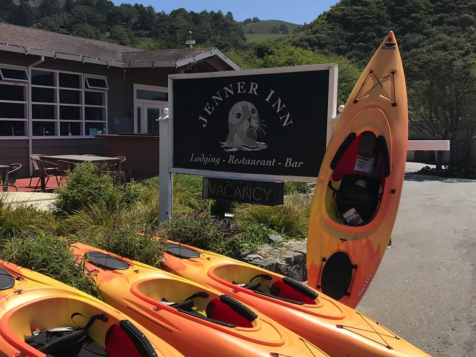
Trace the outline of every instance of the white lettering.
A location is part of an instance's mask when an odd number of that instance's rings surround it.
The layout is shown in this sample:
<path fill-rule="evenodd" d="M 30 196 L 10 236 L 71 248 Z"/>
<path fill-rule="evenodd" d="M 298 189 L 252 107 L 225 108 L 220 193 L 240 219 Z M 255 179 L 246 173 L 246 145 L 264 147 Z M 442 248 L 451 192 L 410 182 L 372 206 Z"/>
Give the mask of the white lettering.
<path fill-rule="evenodd" d="M 215 191 L 216 185 L 212 186 L 211 185 L 209 181 L 209 190 L 211 191 L 212 195 L 213 195 Z"/>
<path fill-rule="evenodd" d="M 225 196 L 229 198 L 231 198 L 233 194 L 233 193 L 229 195 L 227 193 L 227 189 L 228 187 L 232 189 L 234 187 L 230 184 L 227 184 L 224 189 Z"/>
<path fill-rule="evenodd" d="M 266 196 L 266 203 L 268 200 L 269 195 L 272 193 L 272 190 L 268 191 L 265 190 L 267 189 L 263 189 Z"/>
<path fill-rule="evenodd" d="M 218 100 L 223 101 L 223 97 L 222 99 L 220 92 L 218 90 L 217 95 L 218 96 L 212 96 L 213 101 L 214 99 L 215 105 L 216 106 L 217 106 L 220 104 L 216 101 Z"/>
<path fill-rule="evenodd" d="M 256 91 L 258 88 L 258 84 L 251 82 L 251 84 L 249 94 L 253 94 L 257 96 L 258 95 Z"/>
<path fill-rule="evenodd" d="M 256 197 L 256 191 L 259 190 L 263 191 L 263 189 L 259 187 L 256 187 L 253 191 L 253 196 L 254 200 L 259 201 L 261 201 L 263 197 L 262 196 L 259 198 Z"/>
<path fill-rule="evenodd" d="M 217 192 L 216 190 L 217 195 L 220 194 L 223 196 L 224 192 L 223 194 L 223 189 L 221 185 L 219 186 L 218 187 Z"/>
<path fill-rule="evenodd" d="M 202 117 L 203 116 L 199 116 L 199 120 L 202 120 L 204 122 L 203 127 L 206 127 L 207 125 L 207 119 Z"/>
<path fill-rule="evenodd" d="M 238 93 L 245 93 L 245 87 L 244 89 L 245 83 L 246 82 L 238 82 L 237 85 L 238 89 Z"/>
<path fill-rule="evenodd" d="M 226 98 L 228 98 L 228 93 L 230 93 L 233 97 L 234 93 L 233 88 L 233 84 L 230 84 L 229 87 L 231 88 L 225 87 L 223 88 L 225 92 Z"/>
<path fill-rule="evenodd" d="M 274 92 L 271 88 L 270 93 L 266 99 L 266 100 L 269 104 L 269 100 L 270 100 L 272 96 L 275 92 Z"/>
<path fill-rule="evenodd" d="M 277 112 L 278 113 L 284 108 L 287 106 L 283 104 L 281 107 L 281 104 L 282 102 L 280 98 L 278 98 L 278 101 L 274 104 L 272 105 L 273 109 L 276 105 L 278 105 Z"/>
<path fill-rule="evenodd" d="M 214 106 L 213 108 L 209 103 L 207 103 L 204 108 L 205 112 L 206 111 L 210 116 L 214 110 Z"/>
<path fill-rule="evenodd" d="M 291 120 L 288 124 L 288 120 L 290 119 L 290 113 L 288 113 L 288 114 L 282 117 L 280 117 L 281 121 L 283 121 L 283 118 L 287 118 L 286 119 L 284 122 L 283 127 L 284 127 L 290 124 L 294 124 L 293 123 Z"/>

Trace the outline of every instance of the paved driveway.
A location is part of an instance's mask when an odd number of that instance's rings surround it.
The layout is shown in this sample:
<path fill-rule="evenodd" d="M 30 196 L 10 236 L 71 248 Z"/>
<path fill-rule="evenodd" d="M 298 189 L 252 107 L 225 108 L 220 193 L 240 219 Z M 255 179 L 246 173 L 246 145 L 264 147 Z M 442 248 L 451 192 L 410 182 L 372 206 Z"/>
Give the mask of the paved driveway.
<path fill-rule="evenodd" d="M 408 168 L 399 213 L 392 237 L 393 245 L 388 249 L 373 283 L 357 309 L 366 314 L 433 356 L 462 357 L 476 357 L 476 181 L 456 179 L 443 179 L 415 174 L 412 163 Z"/>

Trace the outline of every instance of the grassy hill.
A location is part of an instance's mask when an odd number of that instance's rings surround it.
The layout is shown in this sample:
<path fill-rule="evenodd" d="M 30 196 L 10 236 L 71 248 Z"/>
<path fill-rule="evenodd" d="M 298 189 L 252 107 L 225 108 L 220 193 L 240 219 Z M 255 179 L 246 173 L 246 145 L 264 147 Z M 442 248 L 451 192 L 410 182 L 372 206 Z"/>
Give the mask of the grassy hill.
<path fill-rule="evenodd" d="M 277 20 L 264 20 L 254 23 L 250 23 L 243 27 L 244 34 L 248 34 L 249 30 L 253 30 L 253 34 L 260 35 L 267 34 L 271 34 L 271 29 L 275 26 L 278 28 L 283 24 L 287 25 L 291 34 L 295 28 L 302 25 L 290 23 L 285 21 Z"/>
<path fill-rule="evenodd" d="M 268 41 L 272 41 L 288 35 L 280 34 L 245 34 L 248 43 L 260 43 Z"/>

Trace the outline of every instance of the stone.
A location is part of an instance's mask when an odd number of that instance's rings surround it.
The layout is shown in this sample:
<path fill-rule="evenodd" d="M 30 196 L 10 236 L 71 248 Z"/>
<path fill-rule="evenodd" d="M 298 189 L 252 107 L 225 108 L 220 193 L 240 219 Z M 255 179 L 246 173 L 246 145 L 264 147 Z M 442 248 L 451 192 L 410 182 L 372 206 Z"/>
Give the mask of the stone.
<path fill-rule="evenodd" d="M 244 259 L 247 261 L 251 261 L 259 259 L 264 259 L 261 255 L 257 254 L 251 254 L 247 255 Z"/>
<path fill-rule="evenodd" d="M 285 240 L 279 235 L 268 235 L 268 239 L 273 242 L 278 243 L 278 242 L 282 242 Z"/>
<path fill-rule="evenodd" d="M 287 265 L 292 265 L 294 261 L 294 257 L 289 255 L 288 256 L 284 256 L 284 260 Z"/>

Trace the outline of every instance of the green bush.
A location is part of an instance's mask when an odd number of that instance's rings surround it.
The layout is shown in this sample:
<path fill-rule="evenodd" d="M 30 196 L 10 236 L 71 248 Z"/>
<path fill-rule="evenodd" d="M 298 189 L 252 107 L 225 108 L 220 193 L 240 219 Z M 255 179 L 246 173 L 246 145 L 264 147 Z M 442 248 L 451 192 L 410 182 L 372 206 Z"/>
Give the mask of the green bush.
<path fill-rule="evenodd" d="M 269 207 L 271 206 L 243 205 L 239 205 L 235 211 L 235 218 L 238 223 L 246 227 L 251 224 L 260 224 L 283 235 L 293 238 L 305 238 L 307 235 L 307 228 L 310 214 L 310 210 L 312 199 L 309 195 L 296 194 L 285 197 L 284 205 Z"/>
<path fill-rule="evenodd" d="M 39 210 L 34 207 L 23 204 L 14 204 L 6 203 L 0 200 L 0 238 L 7 238 L 24 235 L 34 230 L 36 233 L 49 232 L 50 228 L 56 228 L 58 224 L 53 214 Z"/>
<path fill-rule="evenodd" d="M 158 230 L 158 234 L 161 238 L 178 242 L 194 246 L 199 248 L 234 257 L 239 257 L 242 247 L 240 240 L 238 236 L 243 230 L 238 226 L 233 226 L 227 228 L 229 221 L 215 219 L 203 210 L 183 215 L 179 215 L 175 218 L 161 224 Z"/>
<path fill-rule="evenodd" d="M 285 182 L 284 187 L 284 191 L 285 195 L 290 195 L 299 193 L 304 194 L 308 194 L 312 191 L 310 186 L 308 183 L 300 182 Z"/>
<path fill-rule="evenodd" d="M 92 277 L 85 274 L 84 262 L 75 262 L 74 256 L 71 252 L 69 242 L 60 238 L 55 235 L 53 229 L 51 232 L 38 234 L 34 232 L 20 237 L 7 239 L 2 240 L 0 247 L 0 259 L 26 268 L 48 276 L 68 285 L 99 298 L 97 287 Z"/>
<path fill-rule="evenodd" d="M 253 222 L 248 224 L 244 227 L 244 231 L 238 236 L 240 240 L 242 251 L 245 250 L 249 252 L 255 251 L 261 246 L 266 244 L 270 244 L 268 237 L 268 235 L 275 235 L 279 233 L 271 229 L 262 223 L 257 223 Z M 280 246 L 282 243 L 271 243 L 272 246 Z"/>
<path fill-rule="evenodd" d="M 133 260 L 139 261 L 152 266 L 159 267 L 160 263 L 165 246 L 156 239 L 157 233 L 157 229 L 153 226 L 144 224 L 140 225 L 136 225 L 120 226 L 115 223 L 108 227 L 102 226 L 87 230 L 68 237 L 71 241 L 84 243 Z"/>
<path fill-rule="evenodd" d="M 132 182 L 127 183 L 119 187 L 114 185 L 114 178 L 102 168 L 96 166 L 91 163 L 84 163 L 78 165 L 73 172 L 68 175 L 67 180 L 67 185 L 57 189 L 58 197 L 55 206 L 55 211 L 61 215 L 70 215 L 75 213 L 80 210 L 93 205 L 100 205 L 110 210 L 127 207 L 138 201 L 144 187 L 145 186 Z"/>

